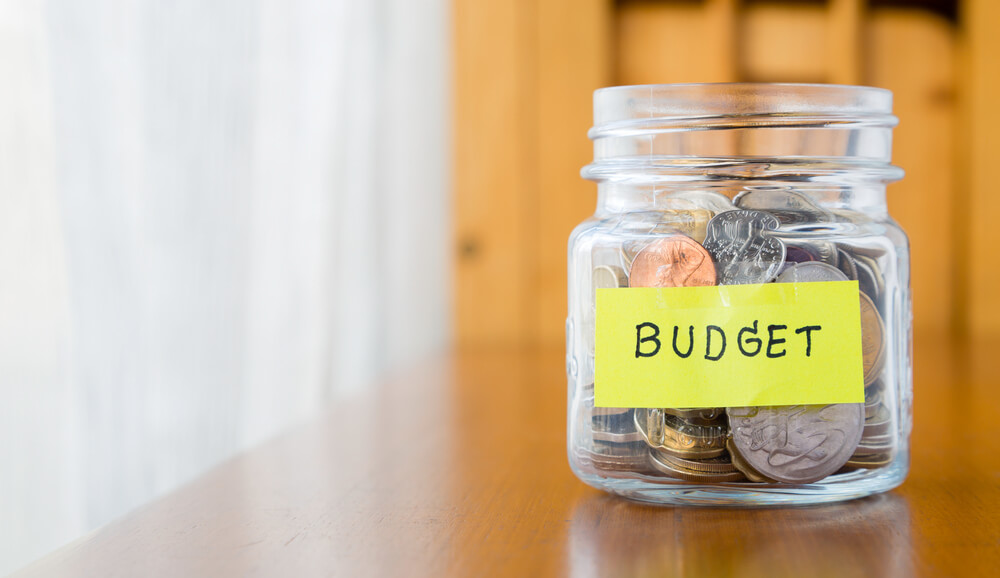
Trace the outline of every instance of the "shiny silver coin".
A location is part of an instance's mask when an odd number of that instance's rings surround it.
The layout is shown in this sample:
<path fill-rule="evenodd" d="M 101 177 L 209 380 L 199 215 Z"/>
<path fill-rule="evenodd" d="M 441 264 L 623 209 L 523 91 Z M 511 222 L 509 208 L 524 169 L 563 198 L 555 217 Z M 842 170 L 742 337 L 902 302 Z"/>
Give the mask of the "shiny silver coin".
<path fill-rule="evenodd" d="M 804 283 L 813 282 L 846 281 L 848 280 L 845 274 L 837 268 L 822 262 L 814 261 L 810 261 L 797 264 L 788 268 L 777 277 L 776 282 L 781 283 Z"/>
<path fill-rule="evenodd" d="M 700 191 L 685 191 L 673 193 L 668 197 L 671 199 L 677 199 L 691 202 L 695 207 L 718 213 L 736 210 L 735 206 L 729 198 L 717 192 L 711 191 Z"/>
<path fill-rule="evenodd" d="M 782 226 L 789 226 L 831 222 L 836 219 L 829 211 L 825 210 L 803 193 L 786 187 L 756 188 L 744 191 L 737 195 L 733 201 L 738 208 L 743 209 L 765 211 L 775 216 Z"/>
<path fill-rule="evenodd" d="M 765 283 L 773 280 L 785 261 L 785 244 L 770 234 L 778 228 L 778 220 L 773 216 L 764 212 L 748 210 L 735 210 L 718 214 L 708 223 L 706 236 L 703 246 L 710 254 L 715 262 L 717 274 L 717 284 L 722 285 Z"/>
<path fill-rule="evenodd" d="M 855 265 L 858 270 L 858 279 L 861 290 L 867 294 L 875 303 L 879 303 L 880 297 L 883 293 L 885 288 L 883 276 L 880 268 L 876 260 L 865 255 L 859 254 L 855 254 Z"/>
<path fill-rule="evenodd" d="M 858 272 L 853 258 L 847 252 L 842 249 L 838 248 L 837 251 L 839 257 L 837 267 L 845 274 L 849 280 L 858 280 Z"/>
<path fill-rule="evenodd" d="M 750 466 L 768 478 L 787 483 L 811 483 L 836 472 L 849 460 L 861 440 L 864 418 L 864 404 L 834 404 L 833 405 L 799 406 L 740 407 L 727 409 L 733 443 L 741 456 Z"/>

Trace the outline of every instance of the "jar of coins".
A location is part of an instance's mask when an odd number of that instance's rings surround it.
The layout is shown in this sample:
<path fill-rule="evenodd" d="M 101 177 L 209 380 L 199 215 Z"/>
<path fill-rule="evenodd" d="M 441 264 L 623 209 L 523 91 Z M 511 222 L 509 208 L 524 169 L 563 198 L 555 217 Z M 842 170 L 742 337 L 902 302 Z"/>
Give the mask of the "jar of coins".
<path fill-rule="evenodd" d="M 884 89 L 851 86 L 770 84 L 693 84 L 612 87 L 599 90 L 594 95 L 594 161 L 581 172 L 598 186 L 596 212 L 574 230 L 569 240 L 567 347 L 569 460 L 574 473 L 588 485 L 633 499 L 663 503 L 759 505 L 831 502 L 883 492 L 899 485 L 907 474 L 912 391 L 911 336 L 908 241 L 886 210 L 886 185 L 903 175 L 891 162 L 892 94 Z"/>

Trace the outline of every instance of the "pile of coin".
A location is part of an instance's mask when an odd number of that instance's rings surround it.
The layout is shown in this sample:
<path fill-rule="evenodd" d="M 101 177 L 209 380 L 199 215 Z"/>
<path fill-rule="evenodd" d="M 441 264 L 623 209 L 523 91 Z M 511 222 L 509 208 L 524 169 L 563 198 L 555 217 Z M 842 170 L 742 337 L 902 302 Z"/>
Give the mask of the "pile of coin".
<path fill-rule="evenodd" d="M 595 259 L 592 275 L 593 288 L 638 287 L 668 287 L 856 280 L 859 284 L 866 403 L 805 406 L 702 408 L 594 408 L 591 384 L 585 394 L 584 405 L 590 408 L 592 446 L 577 448 L 578 458 L 610 476 L 622 472 L 702 483 L 740 482 L 801 484 L 815 482 L 840 471 L 886 467 L 894 458 L 896 439 L 891 396 L 884 377 L 888 348 L 885 323 L 886 283 L 879 261 L 886 256 L 885 250 L 810 233 L 841 223 L 851 223 L 866 217 L 824 208 L 803 193 L 789 187 L 752 187 L 732 199 L 710 190 L 675 193 L 657 203 L 657 209 L 637 220 L 648 225 L 643 238 L 624 240 L 615 259 Z"/>

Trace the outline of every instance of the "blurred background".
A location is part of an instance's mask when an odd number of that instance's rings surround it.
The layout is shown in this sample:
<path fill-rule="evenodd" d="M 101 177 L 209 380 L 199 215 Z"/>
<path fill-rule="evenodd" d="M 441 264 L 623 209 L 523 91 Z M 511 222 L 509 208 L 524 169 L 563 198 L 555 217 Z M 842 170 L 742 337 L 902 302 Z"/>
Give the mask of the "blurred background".
<path fill-rule="evenodd" d="M 565 245 L 570 230 L 594 210 L 594 187 L 577 176 L 590 157 L 591 91 L 604 85 L 672 82 L 765 81 L 866 84 L 893 89 L 901 123 L 895 134 L 894 160 L 908 175 L 889 189 L 890 210 L 911 236 L 916 333 L 942 341 L 1000 333 L 1000 309 L 991 303 L 992 287 L 1000 286 L 1000 228 L 992 225 L 1000 200 L 989 194 L 991 161 L 1000 150 L 1000 110 L 991 103 L 1000 90 L 1000 3 L 993 0 L 183 0 L 167 3 L 144 0 L 0 0 L 0 303 L 0 574 L 15 568 L 180 485 L 236 453 L 280 433 L 337 400 L 374 387 L 382 376 L 454 347 L 562 347 L 565 315 Z"/>

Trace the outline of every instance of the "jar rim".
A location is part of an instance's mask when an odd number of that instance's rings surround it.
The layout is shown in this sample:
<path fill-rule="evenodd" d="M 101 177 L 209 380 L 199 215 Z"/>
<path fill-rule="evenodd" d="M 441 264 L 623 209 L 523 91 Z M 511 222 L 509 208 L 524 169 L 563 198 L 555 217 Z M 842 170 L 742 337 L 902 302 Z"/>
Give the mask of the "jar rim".
<path fill-rule="evenodd" d="M 698 117 L 757 117 L 762 115 L 849 118 L 853 116 L 861 117 L 867 123 L 893 127 L 898 120 L 892 114 L 892 92 L 886 89 L 866 86 L 805 83 L 687 83 L 683 84 L 653 84 L 604 87 L 594 92 L 594 128 L 628 121 L 658 119 L 665 121 Z"/>

